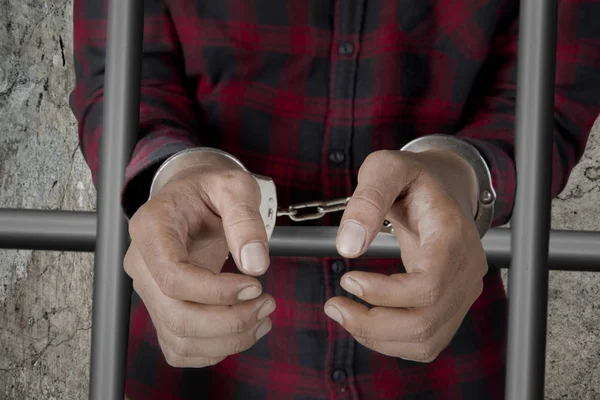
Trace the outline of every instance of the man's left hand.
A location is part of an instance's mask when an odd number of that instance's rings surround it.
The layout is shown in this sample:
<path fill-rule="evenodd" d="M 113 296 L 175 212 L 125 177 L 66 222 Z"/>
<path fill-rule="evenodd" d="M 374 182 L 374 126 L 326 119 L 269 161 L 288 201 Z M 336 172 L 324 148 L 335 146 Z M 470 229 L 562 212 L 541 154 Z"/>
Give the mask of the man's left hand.
<path fill-rule="evenodd" d="M 386 220 L 391 222 L 401 249 L 401 256 L 406 272 L 389 276 L 380 274 L 357 271 L 348 272 L 342 277 L 341 287 L 373 306 L 369 308 L 345 297 L 334 297 L 325 304 L 325 314 L 339 323 L 362 345 L 380 353 L 408 360 L 427 363 L 433 361 L 448 345 L 471 307 L 483 290 L 483 278 L 488 269 L 485 253 L 473 218 L 476 210 L 477 199 L 475 174 L 469 165 L 457 155 L 445 150 L 418 153 L 383 150 L 372 153 L 361 166 L 358 176 L 358 185 L 345 210 L 337 238 L 337 250 L 343 257 L 356 258 L 366 251 Z"/>

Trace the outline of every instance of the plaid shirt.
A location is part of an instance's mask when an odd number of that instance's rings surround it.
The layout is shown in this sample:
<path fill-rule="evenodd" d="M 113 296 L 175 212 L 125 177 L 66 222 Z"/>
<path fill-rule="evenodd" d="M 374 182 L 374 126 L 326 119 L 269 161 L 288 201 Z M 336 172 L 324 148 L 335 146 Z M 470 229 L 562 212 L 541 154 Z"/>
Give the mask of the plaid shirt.
<path fill-rule="evenodd" d="M 397 149 L 416 137 L 437 133 L 453 134 L 473 142 L 489 163 L 498 197 L 494 227 L 509 221 L 515 197 L 514 128 L 518 2 L 513 0 L 303 0 L 146 0 L 140 127 L 123 190 L 123 208 L 129 216 L 147 199 L 150 179 L 159 164 L 176 151 L 197 146 L 219 147 L 239 158 L 252 171 L 275 179 L 280 204 L 352 195 L 359 167 L 368 154 L 379 149 Z M 259 280 L 277 302 L 272 331 L 251 349 L 206 369 L 176 369 L 166 365 L 147 311 L 136 295 L 133 300 L 128 361 L 127 394 L 133 399 L 473 399 L 503 399 L 507 312 L 506 297 L 498 270 L 493 267 L 485 279 L 484 292 L 471 309 L 451 344 L 431 364 L 421 364 L 388 357 L 364 348 L 323 313 L 323 303 L 332 296 L 349 295 L 339 285 L 341 275 L 350 270 L 365 270 L 389 274 L 404 270 L 398 259 L 274 258 L 268 273 Z M 557 63 L 553 174 L 553 194 L 557 196 L 584 150 L 590 130 L 600 108 L 600 2 L 589 0 L 563 0 L 560 5 Z M 95 183 L 99 164 L 107 12 L 106 1 L 74 0 L 74 27 L 76 86 L 69 101 L 79 124 L 80 145 Z M 339 221 L 339 213 L 313 223 L 332 225 Z M 229 261 L 224 270 L 234 272 L 236 267 Z"/>

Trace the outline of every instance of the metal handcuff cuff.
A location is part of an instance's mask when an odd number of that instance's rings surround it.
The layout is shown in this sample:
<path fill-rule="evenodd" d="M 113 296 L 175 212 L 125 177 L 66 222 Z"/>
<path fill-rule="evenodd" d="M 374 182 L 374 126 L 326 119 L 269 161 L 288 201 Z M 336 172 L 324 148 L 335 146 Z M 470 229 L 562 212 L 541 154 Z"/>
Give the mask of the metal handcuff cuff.
<path fill-rule="evenodd" d="M 250 172 L 239 160 L 230 154 L 219 149 L 204 147 L 182 150 L 168 158 L 159 168 L 155 174 L 151 185 L 149 199 L 157 191 L 165 185 L 174 172 L 197 165 L 199 160 L 205 159 L 207 153 L 224 156 L 231 161 L 232 165 L 250 174 L 258 183 L 261 193 L 261 201 L 259 210 L 265 226 L 268 239 L 270 240 L 278 217 L 286 216 L 294 221 L 302 221 L 318 219 L 324 217 L 327 213 L 343 211 L 351 197 L 323 201 L 313 201 L 294 204 L 284 208 L 278 206 L 276 187 L 272 178 Z M 491 173 L 485 161 L 477 149 L 464 140 L 445 135 L 430 135 L 413 140 L 403 147 L 401 151 L 421 152 L 426 150 L 441 149 L 448 149 L 455 152 L 469 163 L 474 169 L 478 183 L 478 205 L 475 217 L 475 223 L 481 238 L 491 226 L 496 195 L 492 185 Z M 390 221 L 385 221 L 379 234 L 394 234 L 394 229 Z"/>

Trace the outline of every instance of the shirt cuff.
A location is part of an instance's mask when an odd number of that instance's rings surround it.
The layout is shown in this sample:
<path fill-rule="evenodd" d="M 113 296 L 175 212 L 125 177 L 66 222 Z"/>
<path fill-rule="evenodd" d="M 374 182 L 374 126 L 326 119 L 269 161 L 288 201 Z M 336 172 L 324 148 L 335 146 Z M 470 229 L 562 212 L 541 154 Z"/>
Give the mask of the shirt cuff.
<path fill-rule="evenodd" d="M 494 209 L 494 215 L 491 226 L 493 228 L 507 224 L 511 219 L 514 208 L 516 193 L 516 169 L 513 155 L 514 151 L 503 141 L 497 141 L 490 139 L 481 139 L 467 138 L 461 138 L 470 143 L 479 151 L 486 162 L 491 173 L 492 179 L 492 184 L 497 196 Z"/>
<path fill-rule="evenodd" d="M 200 146 L 200 143 L 195 141 L 187 135 L 180 135 L 169 132 L 168 137 L 160 137 L 156 134 L 152 135 L 154 137 L 146 137 L 137 143 L 132 156 L 131 160 L 126 169 L 125 176 L 125 183 L 121 193 L 121 203 L 123 211 L 128 219 L 132 217 L 140 206 L 144 204 L 148 199 L 151 185 L 154 175 L 162 163 L 172 155 L 183 150 Z"/>

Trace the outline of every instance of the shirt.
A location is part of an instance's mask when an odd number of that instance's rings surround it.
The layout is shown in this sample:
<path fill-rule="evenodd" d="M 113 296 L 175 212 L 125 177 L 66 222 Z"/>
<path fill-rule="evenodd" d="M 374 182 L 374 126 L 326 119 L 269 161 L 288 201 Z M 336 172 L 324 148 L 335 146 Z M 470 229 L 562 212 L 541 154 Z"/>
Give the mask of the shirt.
<path fill-rule="evenodd" d="M 517 48 L 519 3 L 514 0 L 227 0 L 146 0 L 140 115 L 135 148 L 127 168 L 122 200 L 124 212 L 130 216 L 147 199 L 150 181 L 159 164 L 177 151 L 198 146 L 216 147 L 237 156 L 251 172 L 274 178 L 280 205 L 351 196 L 362 161 L 374 150 L 398 149 L 414 138 L 437 133 L 451 134 L 469 141 L 481 152 L 490 167 L 498 197 L 493 226 L 504 225 L 511 217 L 516 190 L 514 147 Z M 385 356 L 363 347 L 323 313 L 323 303 L 333 296 L 349 296 L 339 285 L 341 275 L 353 269 L 389 274 L 404 271 L 399 259 L 288 258 L 274 256 L 269 270 L 260 280 L 265 291 L 275 297 L 278 309 L 272 314 L 273 330 L 253 347 L 212 367 L 201 369 L 173 369 L 163 359 L 148 312 L 135 294 L 132 303 L 126 390 L 131 399 L 311 399 L 502 399 L 504 395 L 507 313 L 506 296 L 498 269 L 492 266 L 484 281 L 484 292 L 475 302 L 449 346 L 432 362 L 426 365 Z M 600 111 L 600 24 L 600 2 L 589 0 L 559 0 L 552 192 L 555 197 L 564 187 L 573 167 L 582 156 L 592 124 Z M 73 13 L 76 84 L 69 102 L 77 120 L 81 149 L 96 184 L 99 161 L 107 19 L 107 1 L 75 0 Z M 336 225 L 340 213 L 306 224 Z M 237 271 L 230 259 L 223 270 Z M 279 226 L 291 223 L 280 218 Z"/>

